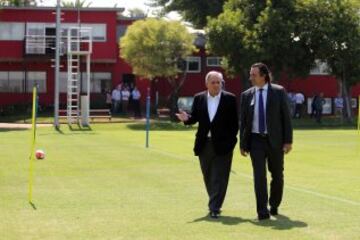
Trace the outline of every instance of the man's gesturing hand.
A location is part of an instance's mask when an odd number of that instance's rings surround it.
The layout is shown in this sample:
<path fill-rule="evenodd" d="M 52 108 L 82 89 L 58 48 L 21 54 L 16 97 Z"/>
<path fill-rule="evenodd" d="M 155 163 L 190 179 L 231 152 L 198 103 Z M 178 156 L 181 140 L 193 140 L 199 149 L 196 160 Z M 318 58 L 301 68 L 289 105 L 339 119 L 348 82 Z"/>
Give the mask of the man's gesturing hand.
<path fill-rule="evenodd" d="M 184 111 L 183 110 L 179 110 L 179 114 L 178 112 L 176 115 L 180 121 L 184 122 L 188 120 L 189 118 L 188 114 Z"/>

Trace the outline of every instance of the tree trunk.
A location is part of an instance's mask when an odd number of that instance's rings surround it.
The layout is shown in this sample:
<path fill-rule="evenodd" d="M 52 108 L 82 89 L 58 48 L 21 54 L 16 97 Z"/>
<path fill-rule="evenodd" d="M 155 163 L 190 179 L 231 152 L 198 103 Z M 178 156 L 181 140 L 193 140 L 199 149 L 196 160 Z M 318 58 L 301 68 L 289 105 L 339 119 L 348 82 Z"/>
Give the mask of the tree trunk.
<path fill-rule="evenodd" d="M 240 78 L 241 76 L 242 87 L 242 91 L 244 91 L 252 86 L 251 85 L 251 84 L 249 80 L 249 73 L 247 69 L 246 69 L 242 71 L 241 70 L 241 74 Z"/>
<path fill-rule="evenodd" d="M 172 87 L 172 91 L 170 95 L 169 103 L 170 113 L 170 120 L 173 121 L 178 121 L 178 120 L 175 114 L 178 112 L 178 104 L 177 104 L 179 96 L 179 93 L 185 81 L 187 72 L 185 71 L 184 71 L 181 76 L 180 79 L 169 78 L 168 80 L 170 84 Z"/>
<path fill-rule="evenodd" d="M 178 112 L 178 107 L 177 103 L 179 96 L 179 92 L 177 91 L 173 91 L 170 96 L 170 101 L 169 105 L 170 103 L 169 109 L 170 107 L 170 120 L 173 121 L 177 121 L 177 118 L 175 114 Z"/>

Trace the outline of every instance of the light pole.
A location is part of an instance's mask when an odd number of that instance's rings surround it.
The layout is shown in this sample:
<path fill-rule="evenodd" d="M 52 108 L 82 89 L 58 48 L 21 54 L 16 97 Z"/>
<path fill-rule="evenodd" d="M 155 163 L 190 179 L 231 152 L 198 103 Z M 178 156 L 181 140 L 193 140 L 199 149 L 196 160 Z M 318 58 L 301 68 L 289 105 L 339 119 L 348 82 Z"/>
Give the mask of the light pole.
<path fill-rule="evenodd" d="M 55 78 L 54 99 L 54 126 L 55 128 L 59 128 L 59 86 L 60 66 L 60 39 L 61 21 L 61 17 L 60 0 L 57 0 L 56 11 L 56 34 L 55 55 Z"/>

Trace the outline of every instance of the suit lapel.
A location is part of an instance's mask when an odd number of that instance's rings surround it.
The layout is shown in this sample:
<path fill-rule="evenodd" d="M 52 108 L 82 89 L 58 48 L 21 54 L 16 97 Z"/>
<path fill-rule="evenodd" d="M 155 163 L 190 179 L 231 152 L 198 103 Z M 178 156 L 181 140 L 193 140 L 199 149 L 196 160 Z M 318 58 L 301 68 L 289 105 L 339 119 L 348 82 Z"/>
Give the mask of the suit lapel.
<path fill-rule="evenodd" d="M 252 87 L 252 89 L 250 93 L 249 99 L 250 109 L 250 123 L 252 124 L 253 119 L 254 115 L 254 111 L 256 102 L 255 87 Z"/>
<path fill-rule="evenodd" d="M 268 121 L 270 114 L 272 105 L 271 102 L 273 98 L 273 93 L 271 84 L 269 82 L 268 86 L 268 90 L 266 102 L 266 125 L 269 126 Z"/>
<path fill-rule="evenodd" d="M 221 92 L 219 104 L 217 110 L 213 119 L 213 122 L 216 121 L 218 114 L 219 116 L 219 110 L 220 112 L 222 108 L 224 103 L 224 94 L 222 90 Z"/>
<path fill-rule="evenodd" d="M 204 99 L 203 103 L 204 101 L 204 110 L 206 117 L 205 117 L 207 122 L 210 122 L 208 108 L 208 101 L 207 97 L 208 93 L 206 90 L 203 95 Z"/>

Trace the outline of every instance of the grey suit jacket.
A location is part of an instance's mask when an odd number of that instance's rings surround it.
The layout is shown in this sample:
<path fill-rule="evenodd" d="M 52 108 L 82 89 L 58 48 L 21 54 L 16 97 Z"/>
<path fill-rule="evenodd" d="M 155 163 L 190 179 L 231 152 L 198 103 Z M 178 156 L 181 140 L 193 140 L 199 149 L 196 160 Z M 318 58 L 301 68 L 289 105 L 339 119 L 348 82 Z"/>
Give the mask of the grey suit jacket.
<path fill-rule="evenodd" d="M 283 87 L 275 84 L 269 84 L 266 107 L 266 122 L 268 135 L 271 147 L 275 149 L 281 149 L 285 143 L 292 143 L 293 139 L 292 127 L 287 98 L 287 93 Z M 255 87 L 252 87 L 241 94 L 240 115 L 240 148 L 250 152 L 250 141 L 252 130 L 252 126 L 255 104 L 252 104 L 255 93 Z"/>

